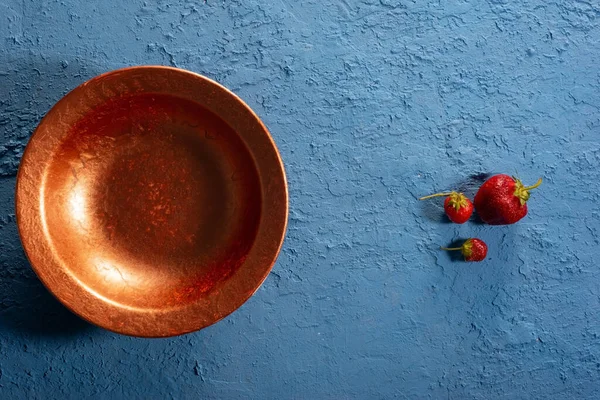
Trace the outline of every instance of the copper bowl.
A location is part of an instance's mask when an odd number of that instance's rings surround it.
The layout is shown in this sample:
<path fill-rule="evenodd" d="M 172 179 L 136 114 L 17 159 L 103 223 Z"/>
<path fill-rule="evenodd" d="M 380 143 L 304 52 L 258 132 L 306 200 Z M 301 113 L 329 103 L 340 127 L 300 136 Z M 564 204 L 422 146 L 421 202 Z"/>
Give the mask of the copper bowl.
<path fill-rule="evenodd" d="M 77 87 L 57 103 L 42 120 L 28 144 L 19 169 L 16 191 L 17 220 L 22 243 L 33 268 L 46 287 L 67 307 L 86 320 L 109 330 L 133 336 L 162 337 L 188 333 L 215 323 L 241 306 L 259 287 L 269 273 L 280 250 L 285 233 L 288 210 L 286 178 L 278 151 L 267 130 L 256 115 L 241 99 L 219 84 L 195 73 L 168 67 L 145 66 L 122 69 L 101 75 Z"/>

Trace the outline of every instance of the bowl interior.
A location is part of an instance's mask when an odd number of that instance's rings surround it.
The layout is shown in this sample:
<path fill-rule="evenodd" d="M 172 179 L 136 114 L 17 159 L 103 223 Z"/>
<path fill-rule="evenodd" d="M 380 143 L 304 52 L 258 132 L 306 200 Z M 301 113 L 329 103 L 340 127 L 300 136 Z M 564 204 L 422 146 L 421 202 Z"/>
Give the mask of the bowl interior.
<path fill-rule="evenodd" d="M 254 161 L 245 144 L 227 123 L 195 102 L 167 94 L 144 93 L 114 98 L 94 108 L 70 128 L 50 160 L 46 169 L 42 213 L 49 240 L 69 272 L 85 286 L 106 299 L 128 307 L 151 308 L 174 306 L 193 301 L 218 287 L 242 264 L 255 239 L 261 211 L 260 183 Z"/>

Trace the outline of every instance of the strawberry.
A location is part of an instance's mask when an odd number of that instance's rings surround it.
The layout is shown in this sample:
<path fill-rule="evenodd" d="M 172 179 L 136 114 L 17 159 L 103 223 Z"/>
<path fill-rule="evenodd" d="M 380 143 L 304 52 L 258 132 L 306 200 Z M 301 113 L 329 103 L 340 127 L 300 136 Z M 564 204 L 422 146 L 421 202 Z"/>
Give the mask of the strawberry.
<path fill-rule="evenodd" d="M 455 248 L 446 248 L 442 247 L 441 250 L 451 251 L 460 250 L 464 257 L 465 261 L 476 261 L 476 262 L 484 260 L 487 254 L 488 247 L 485 242 L 479 239 L 475 238 L 470 238 L 465 241 L 461 247 Z"/>
<path fill-rule="evenodd" d="M 444 209 L 446 214 L 451 221 L 460 224 L 464 223 L 471 217 L 473 210 L 473 204 L 464 194 L 452 191 L 454 192 L 438 193 L 422 197 L 418 200 L 423 200 L 436 197 L 447 196 L 444 202 Z"/>
<path fill-rule="evenodd" d="M 478 214 L 485 223 L 492 225 L 503 225 L 515 223 L 524 217 L 527 213 L 527 205 L 526 203 L 530 196 L 529 191 L 540 186 L 542 182 L 541 178 L 532 186 L 525 187 L 520 180 L 503 174 L 493 176 L 483 183 L 476 195 L 474 199 L 474 204 Z"/>

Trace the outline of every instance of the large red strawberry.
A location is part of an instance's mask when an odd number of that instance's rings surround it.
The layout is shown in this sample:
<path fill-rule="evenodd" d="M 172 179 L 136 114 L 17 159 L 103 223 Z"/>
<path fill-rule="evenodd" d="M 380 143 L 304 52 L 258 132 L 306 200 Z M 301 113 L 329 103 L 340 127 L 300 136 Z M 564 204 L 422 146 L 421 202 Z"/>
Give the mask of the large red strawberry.
<path fill-rule="evenodd" d="M 475 238 L 470 238 L 465 241 L 461 247 L 455 248 L 440 248 L 443 250 L 451 251 L 460 250 L 464 257 L 465 261 L 480 261 L 484 260 L 487 255 L 488 248 L 485 242 L 479 239 Z"/>
<path fill-rule="evenodd" d="M 532 186 L 525 187 L 520 180 L 503 174 L 493 176 L 485 181 L 478 191 L 474 199 L 475 208 L 478 214 L 485 223 L 492 225 L 501 225 L 512 224 L 523 218 L 527 213 L 527 201 L 530 197 L 529 190 L 537 188 L 542 182 L 541 178 Z"/>
<path fill-rule="evenodd" d="M 444 209 L 446 214 L 451 221 L 459 224 L 463 224 L 471 217 L 473 210 L 473 204 L 464 194 L 456 192 L 448 192 L 444 193 L 439 193 L 421 197 L 420 200 L 430 199 L 436 197 L 447 196 L 444 202 Z"/>

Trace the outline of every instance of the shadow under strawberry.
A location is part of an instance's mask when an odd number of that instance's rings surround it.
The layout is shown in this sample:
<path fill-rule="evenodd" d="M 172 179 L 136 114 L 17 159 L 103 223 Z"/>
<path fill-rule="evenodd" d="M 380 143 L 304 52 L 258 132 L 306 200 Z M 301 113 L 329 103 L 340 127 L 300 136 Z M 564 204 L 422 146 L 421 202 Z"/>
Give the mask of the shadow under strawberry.
<path fill-rule="evenodd" d="M 447 188 L 441 188 L 442 189 L 455 190 L 466 195 L 469 199 L 473 199 L 479 188 L 487 179 L 494 174 L 489 173 L 479 173 L 471 175 L 467 178 L 454 184 Z M 444 210 L 443 202 L 427 201 L 421 203 L 422 210 L 422 214 L 431 221 L 446 224 L 451 224 L 453 223 L 447 216 Z M 479 225 L 485 224 L 474 211 L 472 216 L 469 222 Z"/>
<path fill-rule="evenodd" d="M 475 195 L 483 183 L 493 175 L 492 173 L 477 173 L 469 176 L 469 177 L 458 184 L 458 190 L 465 194 L 469 198 L 472 200 L 474 199 Z M 478 225 L 485 225 L 485 222 L 481 219 L 476 210 L 474 210 L 469 222 Z"/>
<path fill-rule="evenodd" d="M 444 211 L 443 202 L 426 201 L 421 203 L 422 214 L 431 221 L 439 223 L 450 224 L 452 223 L 445 213 Z"/>

